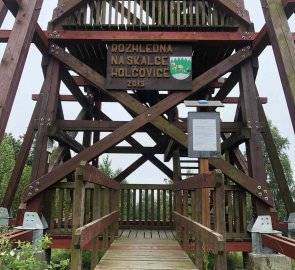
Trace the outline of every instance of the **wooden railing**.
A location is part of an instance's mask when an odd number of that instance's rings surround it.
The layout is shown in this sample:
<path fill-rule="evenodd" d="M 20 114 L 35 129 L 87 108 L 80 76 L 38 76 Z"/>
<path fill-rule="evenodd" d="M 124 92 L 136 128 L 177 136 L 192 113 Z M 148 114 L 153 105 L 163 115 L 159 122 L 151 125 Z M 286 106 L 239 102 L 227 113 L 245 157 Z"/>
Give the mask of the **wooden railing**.
<path fill-rule="evenodd" d="M 215 264 L 217 270 L 223 269 L 227 269 L 226 264 L 226 257 L 225 246 L 226 236 L 225 213 L 225 200 L 224 181 L 222 173 L 219 171 L 214 171 L 212 172 L 198 175 L 182 181 L 178 182 L 173 185 L 173 189 L 175 193 L 175 202 L 176 208 L 173 214 L 176 225 L 177 237 L 179 241 L 183 246 L 184 250 L 189 251 L 189 240 L 191 234 L 195 239 L 195 262 L 198 269 L 203 269 L 204 249 L 211 252 L 216 255 L 216 260 Z M 213 189 L 213 215 L 214 219 L 213 224 L 213 230 L 201 224 L 202 222 L 202 189 L 206 189 L 208 188 Z M 189 190 L 193 202 L 189 212 Z"/>
<path fill-rule="evenodd" d="M 118 222 L 119 214 L 118 205 L 119 183 L 109 178 L 100 172 L 94 167 L 83 162 L 76 171 L 75 176 L 75 183 L 73 207 L 72 238 L 71 261 L 71 270 L 82 269 L 82 251 L 87 244 L 91 243 L 91 269 L 93 269 L 98 262 L 98 237 L 101 233 L 103 236 L 103 245 L 104 249 L 108 248 L 118 230 Z M 95 203 L 92 207 L 93 221 L 87 224 L 84 223 L 85 215 L 84 216 L 85 204 L 85 186 L 86 182 L 92 182 L 95 186 L 93 192 L 93 199 Z M 101 191 L 100 186 L 104 186 L 103 198 L 103 203 L 101 206 L 100 203 Z"/>
<path fill-rule="evenodd" d="M 129 184 L 121 184 L 120 187 L 121 191 L 120 196 L 121 197 L 120 204 L 120 228 L 125 228 L 157 229 L 167 229 L 173 227 L 172 213 L 173 209 L 173 202 L 172 185 L 151 185 Z"/>
<path fill-rule="evenodd" d="M 62 25 L 79 25 L 102 26 L 108 26 L 113 30 L 115 25 L 121 29 L 134 29 L 134 27 L 147 29 L 151 28 L 168 27 L 205 27 L 212 26 L 216 27 L 221 26 L 238 26 L 236 21 L 229 15 L 215 6 L 211 1 L 201 0 L 185 0 L 183 1 L 177 0 L 113 0 L 92 0 L 82 6 L 80 4 L 71 15 L 67 16 L 63 8 L 56 8 L 53 23 L 58 23 Z"/>

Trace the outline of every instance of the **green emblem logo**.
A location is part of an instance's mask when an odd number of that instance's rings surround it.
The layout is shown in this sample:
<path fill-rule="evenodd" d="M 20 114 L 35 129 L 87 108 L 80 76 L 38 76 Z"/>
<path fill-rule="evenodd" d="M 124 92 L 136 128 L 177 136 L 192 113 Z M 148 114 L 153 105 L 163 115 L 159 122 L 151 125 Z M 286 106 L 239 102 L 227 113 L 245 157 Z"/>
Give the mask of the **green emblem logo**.
<path fill-rule="evenodd" d="M 189 77 L 191 73 L 192 67 L 192 57 L 170 57 L 170 72 L 173 77 L 178 80 L 183 80 Z"/>

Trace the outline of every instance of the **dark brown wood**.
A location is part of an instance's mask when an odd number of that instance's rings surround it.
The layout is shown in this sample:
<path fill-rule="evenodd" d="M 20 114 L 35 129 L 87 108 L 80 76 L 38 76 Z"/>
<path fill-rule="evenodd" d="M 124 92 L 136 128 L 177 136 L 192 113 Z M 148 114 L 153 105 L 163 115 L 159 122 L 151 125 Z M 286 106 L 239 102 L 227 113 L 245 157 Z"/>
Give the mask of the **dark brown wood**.
<path fill-rule="evenodd" d="M 106 187 L 113 189 L 118 190 L 120 186 L 118 182 L 108 177 L 108 176 L 101 172 L 95 167 L 85 162 L 81 162 L 80 165 L 81 170 L 82 168 L 83 174 L 83 180 L 87 182 L 89 182 Z"/>
<path fill-rule="evenodd" d="M 219 169 L 228 177 L 253 195 L 265 204 L 266 206 L 271 207 L 273 206 L 272 199 L 270 192 L 267 188 L 266 185 L 264 185 L 252 178 L 243 173 L 225 160 L 216 158 L 210 158 L 209 160 L 209 164 L 214 167 L 214 168 Z"/>
<path fill-rule="evenodd" d="M 74 41 L 85 41 L 89 40 L 102 41 L 132 41 L 143 42 L 147 41 L 176 42 L 180 40 L 183 42 L 214 42 L 215 44 L 219 42 L 226 42 L 235 43 L 239 45 L 244 45 L 253 40 L 258 34 L 254 32 L 249 32 L 249 34 L 245 39 L 245 32 L 197 32 L 193 31 L 188 32 L 184 31 L 183 32 L 175 31 L 152 31 L 148 32 L 144 31 L 121 31 L 123 32 L 115 31 L 83 31 L 59 30 L 55 30 L 55 34 L 49 31 L 45 32 L 49 40 L 56 42 L 62 41 L 71 43 Z"/>
<path fill-rule="evenodd" d="M 8 11 L 7 7 L 6 6 L 3 2 L 2 0 L 0 3 L 0 29 L 2 25 Z"/>
<path fill-rule="evenodd" d="M 245 125 L 250 128 L 251 133 L 250 138 L 246 144 L 246 148 L 248 167 L 249 175 L 254 178 L 257 182 L 264 186 L 267 186 L 264 164 L 262 145 L 261 140 L 261 136 L 259 128 L 259 124 L 258 106 L 256 98 L 256 89 L 254 76 L 252 62 L 247 60 L 241 67 L 241 79 L 240 83 L 241 101 L 241 105 L 242 119 Z M 269 210 L 266 205 L 262 205 L 261 202 L 256 202 L 256 214 L 258 215 L 269 214 Z"/>
<path fill-rule="evenodd" d="M 128 167 L 117 176 L 116 177 L 115 179 L 120 182 L 122 182 L 124 180 L 132 173 L 137 169 L 143 164 L 147 161 L 147 157 L 143 155 L 144 156 L 142 156 L 134 162 Z"/>
<path fill-rule="evenodd" d="M 96 220 L 77 229 L 75 232 L 73 240 L 75 247 L 80 247 L 82 248 L 88 243 L 95 237 L 102 232 L 109 226 L 117 220 L 119 216 L 119 211 L 113 211 L 112 213 L 105 215 L 102 217 Z"/>
<path fill-rule="evenodd" d="M 214 188 L 216 184 L 215 175 L 213 172 L 209 172 L 207 173 L 203 173 L 186 179 L 173 184 L 173 190 L 175 191 L 186 190 L 190 190 L 206 188 Z"/>
<path fill-rule="evenodd" d="M 280 192 L 280 194 L 283 194 L 282 199 L 284 203 L 287 213 L 291 213 L 295 212 L 295 204 L 292 198 L 288 184 L 286 178 L 282 164 L 277 151 L 273 136 L 272 136 L 270 128 L 263 108 L 261 104 L 258 104 L 259 117 L 265 124 L 265 128 L 263 133 L 262 134 L 267 152 L 269 156 L 269 157 L 275 177 L 276 181 L 277 181 Z"/>
<path fill-rule="evenodd" d="M 224 179 L 222 174 L 220 170 L 220 172 L 216 172 L 216 181 L 217 183 L 214 196 L 214 217 L 215 231 L 219 233 L 226 239 L 226 231 L 225 210 L 225 198 Z M 219 253 L 216 257 L 215 261 L 216 269 L 227 269 L 227 255 L 225 251 L 225 242 L 224 244 L 224 251 Z"/>
<path fill-rule="evenodd" d="M 201 75 L 193 81 L 193 90 L 187 94 L 186 92 L 174 93 L 151 108 L 144 111 L 143 112 L 144 106 L 133 99 L 130 100 L 130 97 L 124 93 L 120 92 L 114 92 L 108 93 L 115 96 L 117 100 L 121 96 L 125 96 L 119 100 L 125 105 L 129 107 L 133 104 L 139 107 L 139 105 L 141 114 L 134 119 L 93 145 L 62 165 L 57 168 L 53 171 L 35 181 L 40 183 L 39 189 L 37 192 L 33 192 L 32 196 L 34 196 L 71 172 L 77 167 L 80 160 L 90 160 L 102 153 L 109 148 L 116 144 L 148 122 L 152 122 L 154 124 L 160 129 L 164 129 L 167 134 L 168 131 L 166 125 L 163 126 L 164 118 L 158 118 L 159 115 L 195 93 L 200 89 L 220 76 L 224 74 L 234 66 L 239 64 L 250 56 L 251 52 L 250 48 L 244 48 L 212 68 L 208 71 Z M 55 56 L 72 67 L 81 74 L 82 73 L 100 89 L 104 89 L 103 78 L 85 65 L 62 50 L 58 49 L 59 53 L 53 52 Z M 182 143 L 186 146 L 187 144 L 187 140 L 186 135 L 181 132 L 179 135 L 184 138 Z M 27 200 L 33 198 L 26 193 L 23 200 Z M 168 133 L 175 138 L 175 128 Z M 180 138 L 177 135 L 178 142 Z"/>
<path fill-rule="evenodd" d="M 295 80 L 294 76 L 295 64 L 295 51 L 294 44 L 290 29 L 288 23 L 287 17 L 281 0 L 261 0 L 262 7 L 268 7 L 263 9 L 264 15 L 270 39 L 272 45 L 280 76 L 286 100 L 288 106 L 289 112 L 293 127 L 295 133 Z"/>
<path fill-rule="evenodd" d="M 205 243 L 208 248 L 215 254 L 217 254 L 220 252 L 224 252 L 224 239 L 222 235 L 201 224 L 186 217 L 174 211 L 173 214 L 175 222 L 179 225 L 186 227 L 188 231 L 189 231 L 204 243 Z"/>
<path fill-rule="evenodd" d="M 0 65 L 0 81 L 4 83 L 1 85 L 0 99 L 0 141 L 2 141 L 7 123 L 11 110 L 25 62 L 28 53 L 42 5 L 43 0 L 23 0 L 21 3 L 21 8 L 17 14 L 15 23 L 12 31 Z"/>

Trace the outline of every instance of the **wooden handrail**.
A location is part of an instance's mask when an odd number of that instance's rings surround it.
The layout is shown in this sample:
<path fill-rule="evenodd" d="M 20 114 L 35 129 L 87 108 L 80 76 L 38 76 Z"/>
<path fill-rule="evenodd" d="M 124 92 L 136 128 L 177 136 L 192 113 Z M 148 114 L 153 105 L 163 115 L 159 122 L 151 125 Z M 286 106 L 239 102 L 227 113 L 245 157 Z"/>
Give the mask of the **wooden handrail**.
<path fill-rule="evenodd" d="M 216 184 L 215 172 L 207 172 L 209 173 L 205 173 L 194 176 L 181 181 L 177 182 L 174 184 L 173 185 L 173 191 L 188 190 L 200 189 L 205 188 L 213 188 L 217 185 Z"/>
<path fill-rule="evenodd" d="M 92 166 L 87 163 L 83 161 L 82 161 L 79 166 L 77 170 L 78 176 L 82 178 L 80 179 L 86 182 L 89 182 L 106 187 L 116 190 L 119 190 L 120 186 L 119 182 L 116 181 L 110 178 L 106 175 L 98 170 L 96 167 Z"/>
<path fill-rule="evenodd" d="M 183 227 L 198 238 L 201 242 L 205 243 L 208 247 L 214 254 L 218 254 L 225 251 L 225 241 L 224 237 L 220 234 L 203 225 L 184 216 L 174 211 L 173 213 L 174 219 L 176 224 Z"/>
<path fill-rule="evenodd" d="M 75 234 L 73 239 L 75 248 L 82 248 L 87 244 L 94 238 L 104 231 L 106 228 L 118 220 L 119 216 L 119 211 L 117 210 L 118 211 L 113 211 L 113 212 L 95 220 L 94 221 L 83 226 L 79 228 L 75 231 Z"/>
<path fill-rule="evenodd" d="M 151 184 L 121 184 L 120 187 L 120 189 L 147 189 L 152 190 L 150 189 L 157 190 L 172 190 L 173 186 L 174 185 L 166 184 L 159 184 L 155 185 Z"/>

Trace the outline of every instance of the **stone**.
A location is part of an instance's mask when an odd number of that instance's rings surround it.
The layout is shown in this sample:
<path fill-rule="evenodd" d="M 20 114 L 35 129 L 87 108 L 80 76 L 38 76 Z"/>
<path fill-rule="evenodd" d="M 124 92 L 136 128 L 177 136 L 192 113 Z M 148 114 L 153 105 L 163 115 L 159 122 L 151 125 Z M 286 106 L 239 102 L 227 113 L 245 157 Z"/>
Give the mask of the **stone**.
<path fill-rule="evenodd" d="M 291 270 L 292 268 L 291 262 L 291 258 L 281 254 L 258 254 L 250 253 L 249 258 L 249 269 L 252 270 Z"/>

